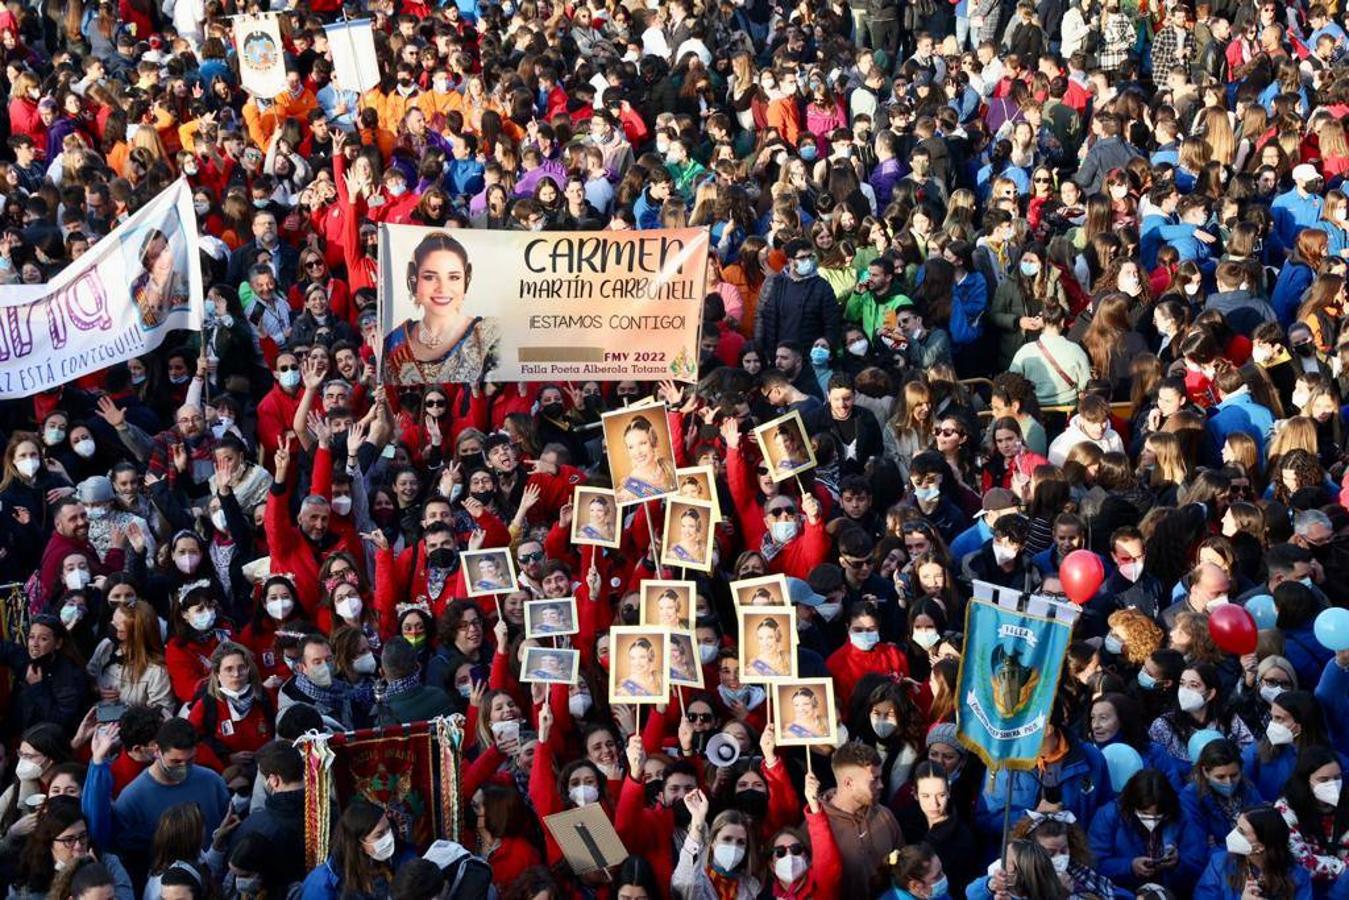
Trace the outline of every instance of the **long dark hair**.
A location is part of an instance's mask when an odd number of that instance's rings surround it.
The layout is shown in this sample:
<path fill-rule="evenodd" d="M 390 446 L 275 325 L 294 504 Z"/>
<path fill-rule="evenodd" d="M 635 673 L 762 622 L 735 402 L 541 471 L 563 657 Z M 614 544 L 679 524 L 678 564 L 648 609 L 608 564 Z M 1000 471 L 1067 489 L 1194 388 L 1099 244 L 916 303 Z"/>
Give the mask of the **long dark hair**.
<path fill-rule="evenodd" d="M 1280 693 L 1272 702 L 1287 712 L 1302 729 L 1295 739 L 1294 746 L 1299 749 L 1315 746 L 1329 746 L 1329 741 L 1322 708 L 1314 695 L 1306 690 L 1288 690 Z M 1271 744 L 1267 735 L 1262 735 L 1258 741 L 1257 754 L 1261 762 L 1270 763 L 1279 753 L 1279 749 Z"/>
<path fill-rule="evenodd" d="M 1291 874 L 1295 862 L 1289 848 L 1290 830 L 1281 814 L 1271 806 L 1261 806 L 1246 810 L 1243 814 L 1265 849 L 1263 863 L 1260 869 L 1262 896 L 1283 897 L 1294 897 L 1296 884 Z M 1230 889 L 1241 892 L 1246 881 L 1252 874 L 1248 858 L 1242 856 L 1227 879 Z"/>
<path fill-rule="evenodd" d="M 72 825 L 85 820 L 79 799 L 67 796 L 52 797 L 44 803 L 35 828 L 25 844 L 19 861 L 16 885 L 22 885 L 29 893 L 47 893 L 56 872 L 52 852 L 52 848 L 55 838 Z"/>
<path fill-rule="evenodd" d="M 1338 755 L 1327 746 L 1311 746 L 1303 748 L 1298 757 L 1297 762 L 1283 789 L 1283 797 L 1291 811 L 1296 815 L 1300 833 L 1321 852 L 1329 853 L 1338 835 L 1349 829 L 1349 793 L 1342 791 L 1340 800 L 1334 814 L 1332 828 L 1326 829 L 1325 817 L 1318 807 L 1319 802 L 1313 795 L 1309 781 L 1313 772 L 1322 767 L 1339 761 Z"/>
<path fill-rule="evenodd" d="M 365 851 L 363 844 L 365 838 L 378 824 L 385 814 L 381 808 L 361 798 L 354 799 L 341 816 L 335 838 L 331 865 L 341 880 L 344 895 L 368 894 L 372 893 L 377 864 Z"/>

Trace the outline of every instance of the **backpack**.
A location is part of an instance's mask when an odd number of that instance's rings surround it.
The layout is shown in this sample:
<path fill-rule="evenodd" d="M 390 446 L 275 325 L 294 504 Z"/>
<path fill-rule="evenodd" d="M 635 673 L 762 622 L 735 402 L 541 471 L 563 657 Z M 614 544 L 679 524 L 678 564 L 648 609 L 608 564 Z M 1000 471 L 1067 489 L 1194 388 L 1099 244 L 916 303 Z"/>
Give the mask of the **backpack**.
<path fill-rule="evenodd" d="M 488 863 L 456 842 L 442 839 L 434 842 L 422 857 L 440 867 L 445 882 L 439 896 L 440 900 L 479 900 L 483 898 L 495 899 L 497 895 L 492 883 L 492 870 Z"/>

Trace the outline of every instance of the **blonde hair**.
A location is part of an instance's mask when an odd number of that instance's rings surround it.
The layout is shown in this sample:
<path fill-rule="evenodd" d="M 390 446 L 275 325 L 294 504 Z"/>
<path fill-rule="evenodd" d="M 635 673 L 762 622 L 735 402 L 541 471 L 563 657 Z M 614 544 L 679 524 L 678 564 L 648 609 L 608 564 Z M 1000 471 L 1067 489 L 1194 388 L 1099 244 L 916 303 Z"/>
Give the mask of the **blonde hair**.
<path fill-rule="evenodd" d="M 1143 445 L 1154 453 L 1158 474 L 1161 479 L 1179 486 L 1189 479 L 1190 472 L 1189 465 L 1183 454 L 1181 442 L 1177 434 L 1159 431 L 1149 434 Z"/>
<path fill-rule="evenodd" d="M 1204 142 L 1210 150 L 1210 158 L 1230 167 L 1235 158 L 1237 141 L 1227 110 L 1214 106 L 1205 109 L 1202 119 L 1202 131 Z"/>
<path fill-rule="evenodd" d="M 1294 450 L 1300 449 L 1308 452 L 1314 456 L 1318 456 L 1318 441 L 1315 422 L 1308 416 L 1298 415 L 1286 420 L 1270 442 L 1267 452 L 1267 459 L 1271 462 Z"/>

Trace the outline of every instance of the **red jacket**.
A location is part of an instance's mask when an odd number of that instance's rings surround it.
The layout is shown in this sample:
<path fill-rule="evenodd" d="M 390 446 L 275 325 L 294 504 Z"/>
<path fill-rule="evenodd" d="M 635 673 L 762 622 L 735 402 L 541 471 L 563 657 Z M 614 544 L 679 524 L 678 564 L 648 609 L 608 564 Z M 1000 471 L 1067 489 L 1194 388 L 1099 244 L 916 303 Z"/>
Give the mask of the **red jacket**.
<path fill-rule="evenodd" d="M 264 518 L 270 553 L 270 571 L 274 573 L 288 573 L 293 575 L 298 604 L 310 617 L 316 614 L 320 593 L 319 570 L 323 561 L 334 553 L 345 551 L 362 558 L 359 542 L 354 546 L 338 532 L 328 532 L 321 546 L 316 547 L 299 529 L 291 515 L 289 507 L 290 487 L 285 483 L 276 483 L 272 487 L 267 499 Z"/>
<path fill-rule="evenodd" d="M 124 551 L 119 548 L 110 549 L 105 562 L 99 555 L 97 549 L 88 541 L 82 541 L 53 532 L 44 549 L 39 568 L 39 579 L 42 589 L 47 592 L 47 599 L 51 599 L 64 591 L 60 570 L 67 556 L 78 554 L 84 556 L 89 566 L 91 576 L 109 575 L 123 569 Z"/>
<path fill-rule="evenodd" d="M 256 698 L 246 717 L 234 722 L 227 701 L 205 696 L 192 705 L 188 715 L 188 720 L 203 738 L 224 748 L 228 753 L 222 758 L 218 751 L 216 755 L 222 764 L 228 765 L 228 755 L 239 752 L 255 752 L 273 737 L 271 719 L 275 716 L 272 706 Z M 210 734 L 205 733 L 207 715 L 206 704 L 214 704 L 216 708 L 214 727 Z"/>
<path fill-rule="evenodd" d="M 210 673 L 210 658 L 220 644 L 233 639 L 233 632 L 228 626 L 220 625 L 214 629 L 211 638 L 204 642 L 185 641 L 177 637 L 170 638 L 165 649 L 165 665 L 170 677 L 173 692 L 179 700 L 185 702 L 193 698 L 200 684 Z"/>
<path fill-rule="evenodd" d="M 502 839 L 497 847 L 487 858 L 493 874 L 493 884 L 503 893 L 528 868 L 541 865 L 543 861 L 539 853 L 530 841 L 522 837 L 507 837 Z"/>
<path fill-rule="evenodd" d="M 861 651 L 848 641 L 827 658 L 826 667 L 835 681 L 838 702 L 841 708 L 848 708 L 852 691 L 864 675 L 874 673 L 890 676 L 906 677 L 909 673 L 907 658 L 899 647 L 890 643 L 879 643 L 872 651 Z"/>
<path fill-rule="evenodd" d="M 47 127 L 43 122 L 38 111 L 38 103 L 28 98 L 12 98 L 8 107 L 11 135 L 26 134 L 33 139 L 38 158 L 46 159 Z"/>
<path fill-rule="evenodd" d="M 297 388 L 293 394 L 285 392 L 279 384 L 275 384 L 258 405 L 257 422 L 257 435 L 259 443 L 265 452 L 263 463 L 269 467 L 276 450 L 280 447 L 282 438 L 288 432 L 292 430 L 294 416 L 300 404 L 303 394 L 302 388 Z"/>
<path fill-rule="evenodd" d="M 331 503 L 332 497 L 332 456 L 329 448 L 318 446 L 315 451 L 314 462 L 311 477 L 310 493 L 325 498 Z M 358 568 L 365 569 L 364 546 L 351 513 L 340 515 L 334 511 L 329 514 L 329 530 L 339 535 L 339 538 L 353 548 Z"/>

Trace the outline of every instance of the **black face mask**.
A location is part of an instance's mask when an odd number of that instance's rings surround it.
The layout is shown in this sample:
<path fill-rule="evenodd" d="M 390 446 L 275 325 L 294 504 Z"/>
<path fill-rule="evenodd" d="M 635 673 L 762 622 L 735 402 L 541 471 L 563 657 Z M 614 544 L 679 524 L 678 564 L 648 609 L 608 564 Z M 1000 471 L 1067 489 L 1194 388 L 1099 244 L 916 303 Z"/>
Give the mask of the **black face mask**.
<path fill-rule="evenodd" d="M 559 419 L 564 415 L 565 407 L 561 402 L 555 402 L 546 404 L 541 407 L 541 413 L 548 418 Z"/>
<path fill-rule="evenodd" d="M 761 821 L 766 815 L 768 803 L 768 794 L 764 791 L 754 789 L 737 791 L 734 798 L 734 807 L 751 818 Z"/>
<path fill-rule="evenodd" d="M 487 464 L 484 456 L 481 452 L 465 454 L 458 457 L 461 466 L 466 472 L 476 468 L 484 468 Z"/>
<path fill-rule="evenodd" d="M 664 786 L 664 781 L 657 779 L 645 783 L 644 788 L 646 802 L 648 806 L 657 802 L 663 792 Z"/>
<path fill-rule="evenodd" d="M 682 798 L 675 802 L 672 808 L 674 823 L 677 828 L 686 829 L 691 825 L 691 812 Z"/>
<path fill-rule="evenodd" d="M 456 563 L 457 555 L 453 549 L 446 547 L 440 547 L 427 553 L 427 564 L 434 568 L 443 569 L 451 568 Z"/>
<path fill-rule="evenodd" d="M 1299 356 L 1306 357 L 1312 357 L 1315 353 L 1315 347 L 1314 342 L 1309 341 L 1302 343 L 1293 345 L 1293 349 Z"/>
<path fill-rule="evenodd" d="M 602 395 L 597 394 L 586 395 L 583 399 L 583 404 L 587 410 L 597 412 L 603 409 L 603 400 Z"/>
<path fill-rule="evenodd" d="M 470 497 L 485 505 L 490 504 L 496 497 L 495 491 L 475 491 L 470 493 Z"/>

